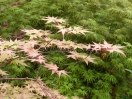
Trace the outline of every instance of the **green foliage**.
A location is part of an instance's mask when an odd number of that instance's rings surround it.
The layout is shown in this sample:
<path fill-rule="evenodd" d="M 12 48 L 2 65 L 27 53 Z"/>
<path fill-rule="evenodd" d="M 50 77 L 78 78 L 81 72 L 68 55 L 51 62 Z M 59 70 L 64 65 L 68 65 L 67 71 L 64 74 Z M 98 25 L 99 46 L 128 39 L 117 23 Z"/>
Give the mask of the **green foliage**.
<path fill-rule="evenodd" d="M 32 77 L 34 78 L 40 76 L 43 80 L 47 82 L 50 87 L 57 89 L 62 93 L 70 97 L 73 96 L 77 96 L 82 97 L 86 99 L 112 99 L 114 98 L 121 99 L 124 97 L 132 97 L 131 91 L 132 87 L 132 74 L 125 69 L 132 70 L 132 49 L 131 51 L 132 45 L 131 46 L 132 41 L 131 36 L 132 27 L 131 29 L 132 23 L 132 4 L 131 0 L 28 0 L 18 0 L 24 4 L 16 5 L 12 5 L 16 0 L 4 0 L 0 2 L 0 34 L 2 37 L 9 38 L 15 32 L 19 33 L 21 28 L 30 28 L 45 29 L 43 30 L 49 29 L 53 31 L 53 35 L 51 35 L 51 38 L 55 38 L 62 41 L 62 36 L 56 33 L 57 29 L 51 24 L 44 24 L 45 22 L 40 19 L 44 16 L 53 16 L 62 17 L 68 19 L 68 22 L 63 24 L 67 27 L 72 26 L 78 26 L 80 25 L 89 30 L 94 33 L 92 33 L 85 36 L 79 35 L 74 36 L 72 35 L 66 35 L 65 38 L 67 40 L 71 40 L 79 43 L 90 44 L 88 43 L 98 42 L 102 43 L 104 39 L 114 44 L 121 44 L 125 46 L 124 50 L 127 57 L 124 57 L 120 54 L 114 52 L 110 54 L 104 53 L 92 53 L 96 59 L 96 64 L 89 63 L 88 66 L 82 62 L 77 62 L 72 59 L 67 59 L 64 52 L 47 52 L 50 54 L 46 54 L 43 50 L 43 54 L 46 55 L 46 59 L 50 62 L 54 62 L 58 65 L 60 69 L 64 69 L 69 72 L 69 76 L 67 77 L 64 75 L 59 78 L 58 79 L 56 74 L 51 76 L 51 72 L 41 66 L 34 64 L 28 63 L 30 67 L 25 67 L 10 65 L 3 67 L 3 70 L 7 71 L 13 77 Z M 92 51 L 88 51 L 85 53 L 90 54 Z M 19 82 L 13 82 L 19 85 Z"/>

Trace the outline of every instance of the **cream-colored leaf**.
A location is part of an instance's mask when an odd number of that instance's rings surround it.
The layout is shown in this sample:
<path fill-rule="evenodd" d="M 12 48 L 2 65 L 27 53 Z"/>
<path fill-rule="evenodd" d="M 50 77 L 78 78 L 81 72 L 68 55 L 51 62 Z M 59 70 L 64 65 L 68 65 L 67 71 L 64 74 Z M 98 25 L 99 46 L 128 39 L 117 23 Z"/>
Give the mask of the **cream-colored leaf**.
<path fill-rule="evenodd" d="M 0 69 L 0 74 L 5 75 L 9 75 L 6 73 L 7 72 Z"/>
<path fill-rule="evenodd" d="M 19 59 L 16 59 L 12 60 L 10 64 L 19 65 L 19 64 L 23 66 L 28 66 L 25 62 L 25 60 Z"/>

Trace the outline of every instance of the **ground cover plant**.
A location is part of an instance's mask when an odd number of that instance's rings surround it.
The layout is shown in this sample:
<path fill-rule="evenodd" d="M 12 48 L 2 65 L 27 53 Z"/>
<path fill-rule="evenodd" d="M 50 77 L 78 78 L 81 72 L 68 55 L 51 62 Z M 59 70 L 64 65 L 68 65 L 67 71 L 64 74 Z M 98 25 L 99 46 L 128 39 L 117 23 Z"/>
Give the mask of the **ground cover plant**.
<path fill-rule="evenodd" d="M 132 78 L 131 69 L 132 71 L 131 47 L 132 49 L 131 40 L 131 0 L 108 0 L 109 2 L 102 0 L 82 0 L 61 0 L 22 0 L 18 1 L 10 0 L 5 0 L 0 3 L 0 17 L 1 21 L 0 22 L 1 46 L 1 77 L 6 78 L 24 78 L 28 77 L 29 78 L 36 79 L 40 77 L 44 83 L 53 89 L 57 89 L 60 93 L 69 97 L 76 96 L 81 97 L 85 99 L 116 99 L 131 98 L 132 84 L 131 80 Z M 3 82 L 8 82 L 13 85 L 23 86 L 24 81 L 22 80 L 17 81 L 15 80 L 10 81 L 5 79 Z"/>

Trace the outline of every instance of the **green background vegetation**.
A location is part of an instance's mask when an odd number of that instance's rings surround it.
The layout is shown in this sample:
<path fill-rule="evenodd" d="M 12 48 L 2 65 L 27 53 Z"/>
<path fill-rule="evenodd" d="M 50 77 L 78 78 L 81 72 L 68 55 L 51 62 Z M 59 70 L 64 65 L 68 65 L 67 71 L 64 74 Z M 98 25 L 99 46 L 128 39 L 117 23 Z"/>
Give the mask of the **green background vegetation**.
<path fill-rule="evenodd" d="M 20 0 L 16 2 L 15 0 L 0 0 L 0 35 L 5 38 L 9 39 L 14 33 L 19 33 L 21 28 L 31 28 L 42 29 L 46 30 L 49 29 L 56 33 L 56 30 L 52 24 L 45 24 L 45 22 L 39 19 L 45 16 L 53 16 L 66 19 L 69 21 L 64 25 L 69 26 L 84 26 L 82 27 L 91 30 L 95 34 L 86 34 L 86 36 L 78 35 L 74 36 L 66 36 L 66 39 L 81 43 L 88 44 L 93 42 L 100 42 L 102 43 L 104 39 L 108 42 L 114 44 L 127 46 L 123 49 L 127 57 L 115 53 L 108 55 L 106 59 L 102 59 L 100 55 L 96 55 L 95 57 L 99 56 L 98 57 L 98 62 L 95 64 L 90 64 L 87 66 L 83 63 L 77 63 L 76 61 L 66 58 L 65 53 L 57 52 L 52 52 L 46 55 L 46 57 L 49 62 L 53 62 L 57 64 L 59 68 L 70 72 L 68 77 L 63 75 L 59 79 L 56 74 L 52 75 L 51 76 L 51 72 L 41 66 L 38 66 L 38 64 L 29 64 L 30 68 L 12 66 L 8 65 L 3 67 L 4 70 L 8 71 L 11 77 L 30 77 L 35 78 L 40 76 L 43 80 L 45 82 L 52 88 L 57 89 L 63 94 L 69 96 L 77 96 L 82 97 L 85 99 L 132 99 L 132 74 L 124 69 L 128 69 L 132 70 L 132 37 L 131 33 L 132 33 L 132 0 Z M 56 34 L 51 37 L 56 38 L 61 40 L 62 38 L 60 34 Z M 15 85 L 21 85 L 21 82 L 14 81 L 10 82 Z"/>

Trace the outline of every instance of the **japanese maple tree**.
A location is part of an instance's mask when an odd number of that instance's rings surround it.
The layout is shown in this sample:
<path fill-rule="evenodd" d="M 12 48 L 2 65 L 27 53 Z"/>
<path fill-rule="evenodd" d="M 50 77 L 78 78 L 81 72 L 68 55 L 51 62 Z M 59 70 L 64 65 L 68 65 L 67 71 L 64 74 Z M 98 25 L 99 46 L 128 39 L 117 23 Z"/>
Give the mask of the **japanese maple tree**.
<path fill-rule="evenodd" d="M 61 18 L 61 19 L 52 16 L 51 18 L 50 16 L 40 19 L 46 21 L 46 24 L 53 24 L 53 25 L 57 30 L 56 34 L 57 33 L 61 33 L 62 35 L 62 41 L 60 40 L 51 38 L 50 36 L 52 36 L 52 31 L 47 30 L 43 30 L 39 29 L 40 30 L 34 29 L 21 29 L 21 32 L 24 33 L 21 39 L 16 34 L 16 38 L 18 37 L 19 39 L 12 40 L 10 39 L 9 41 L 1 38 L 0 43 L 0 61 L 1 63 L 5 63 L 12 64 L 16 66 L 19 65 L 28 67 L 28 62 L 32 63 L 36 63 L 44 68 L 46 68 L 51 71 L 51 74 L 55 74 L 56 73 L 59 77 L 60 78 L 62 74 L 67 76 L 70 75 L 71 72 L 59 68 L 59 64 L 57 64 L 53 61 L 52 60 L 48 60 L 45 54 L 44 55 L 42 50 L 46 50 L 54 48 L 59 51 L 61 51 L 66 54 L 65 55 L 64 57 L 68 59 L 72 59 L 77 62 L 80 63 L 84 63 L 86 64 L 86 68 L 90 65 L 88 64 L 93 64 L 97 65 L 99 60 L 102 60 L 108 57 L 100 57 L 99 54 L 104 55 L 110 54 L 114 52 L 121 54 L 124 56 L 125 56 L 124 52 L 120 49 L 125 47 L 123 46 L 119 46 L 112 44 L 110 44 L 104 40 L 104 44 L 98 43 L 93 42 L 93 44 L 89 44 L 77 43 L 71 40 L 66 40 L 65 37 L 67 35 L 73 35 L 73 36 L 78 34 L 86 36 L 87 33 L 94 34 L 93 32 L 88 31 L 88 29 L 83 29 L 83 27 L 77 26 L 71 26 L 69 27 L 62 24 L 65 22 L 66 22 L 66 20 Z M 0 73 L 3 75 L 7 75 L 7 73 L 1 69 L 0 68 Z M 89 50 L 89 54 L 88 52 Z"/>

